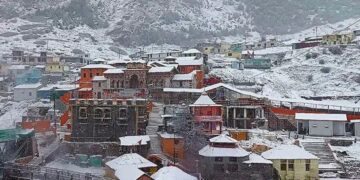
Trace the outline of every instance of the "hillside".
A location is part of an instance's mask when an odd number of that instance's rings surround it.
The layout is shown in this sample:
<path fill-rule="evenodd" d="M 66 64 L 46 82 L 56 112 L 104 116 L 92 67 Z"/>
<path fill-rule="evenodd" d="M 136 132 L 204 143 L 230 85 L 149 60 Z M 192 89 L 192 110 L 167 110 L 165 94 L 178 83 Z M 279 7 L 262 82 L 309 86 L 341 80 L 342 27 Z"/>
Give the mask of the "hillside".
<path fill-rule="evenodd" d="M 204 39 L 208 39 L 216 37 L 221 38 L 225 36 L 239 36 L 251 30 L 264 34 L 277 34 L 294 33 L 314 26 L 341 21 L 350 18 L 355 18 L 359 16 L 357 11 L 360 7 L 360 1 L 344 0 L 308 0 L 304 1 L 290 0 L 285 1 L 281 0 L 254 0 L 250 1 L 246 0 L 54 0 L 16 0 L 12 1 L 0 1 L 0 16 L 3 21 L 18 17 L 37 23 L 44 23 L 50 26 L 65 30 L 73 29 L 80 26 L 86 25 L 93 29 L 103 29 L 109 37 L 117 43 L 125 46 L 157 44 L 169 44 L 188 45 Z"/>

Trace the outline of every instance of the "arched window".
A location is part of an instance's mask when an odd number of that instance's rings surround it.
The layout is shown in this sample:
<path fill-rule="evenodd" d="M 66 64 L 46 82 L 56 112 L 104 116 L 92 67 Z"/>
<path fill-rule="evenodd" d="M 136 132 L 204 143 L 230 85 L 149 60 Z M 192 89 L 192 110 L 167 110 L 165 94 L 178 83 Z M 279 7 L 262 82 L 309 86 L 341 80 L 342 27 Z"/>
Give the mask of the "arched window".
<path fill-rule="evenodd" d="M 94 112 L 95 112 L 94 115 L 95 113 L 94 118 L 99 119 L 103 118 L 103 110 L 99 108 L 96 108 Z"/>

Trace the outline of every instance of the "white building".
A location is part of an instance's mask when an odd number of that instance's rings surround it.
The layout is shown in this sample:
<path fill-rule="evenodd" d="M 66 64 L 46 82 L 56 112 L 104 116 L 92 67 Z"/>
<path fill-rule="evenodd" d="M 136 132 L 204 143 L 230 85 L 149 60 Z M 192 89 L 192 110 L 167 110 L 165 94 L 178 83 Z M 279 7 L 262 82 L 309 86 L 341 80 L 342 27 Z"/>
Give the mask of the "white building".
<path fill-rule="evenodd" d="M 194 70 L 193 72 L 186 74 L 178 74 L 174 75 L 173 79 L 171 81 L 172 87 L 175 88 L 196 88 L 196 79 L 195 75 L 196 73 Z"/>
<path fill-rule="evenodd" d="M 152 179 L 157 180 L 193 180 L 197 180 L 197 178 L 186 173 L 180 169 L 175 166 L 167 166 L 169 167 L 164 167 L 159 170 L 151 176 Z"/>
<path fill-rule="evenodd" d="M 351 123 L 353 123 L 353 124 L 354 129 L 353 127 L 354 132 L 353 135 L 359 137 L 360 137 L 360 120 L 352 120 Z"/>
<path fill-rule="evenodd" d="M 297 132 L 300 134 L 306 134 L 316 136 L 345 136 L 346 134 L 346 129 L 345 127 L 347 123 L 347 118 L 346 114 L 323 114 L 303 113 L 296 113 L 295 115 L 295 119 L 297 122 Z"/>
<path fill-rule="evenodd" d="M 34 101 L 37 99 L 37 92 L 41 87 L 42 85 L 39 83 L 35 83 L 37 84 L 25 84 L 19 85 L 15 87 L 14 88 L 14 100 L 17 101 L 29 100 Z"/>

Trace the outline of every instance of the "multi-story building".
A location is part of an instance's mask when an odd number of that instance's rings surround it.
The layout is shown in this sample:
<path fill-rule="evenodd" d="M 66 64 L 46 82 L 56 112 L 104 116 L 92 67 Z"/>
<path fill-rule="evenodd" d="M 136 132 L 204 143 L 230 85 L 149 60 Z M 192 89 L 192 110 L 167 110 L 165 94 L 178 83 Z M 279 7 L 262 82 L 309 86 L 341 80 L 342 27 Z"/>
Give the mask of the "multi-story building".
<path fill-rule="evenodd" d="M 133 135 L 138 135 L 145 134 L 145 129 L 147 124 L 146 99 L 102 99 L 98 100 L 94 99 L 71 99 L 69 104 L 72 123 L 72 132 L 71 137 L 72 141 L 86 142 L 93 141 L 97 142 L 110 141 L 118 141 L 119 137 Z"/>
<path fill-rule="evenodd" d="M 222 105 L 216 104 L 212 101 L 210 97 L 205 93 L 203 93 L 194 103 L 190 105 L 194 119 L 196 125 L 200 127 L 203 132 L 208 135 L 221 134 L 223 121 L 222 116 Z"/>
<path fill-rule="evenodd" d="M 200 159 L 200 171 L 203 177 L 208 180 L 225 179 L 223 180 L 242 179 L 273 179 L 273 171 L 272 162 L 263 158 L 259 155 L 248 152 L 240 147 L 236 140 L 223 134 L 210 139 L 208 145 L 204 147 L 199 151 Z"/>

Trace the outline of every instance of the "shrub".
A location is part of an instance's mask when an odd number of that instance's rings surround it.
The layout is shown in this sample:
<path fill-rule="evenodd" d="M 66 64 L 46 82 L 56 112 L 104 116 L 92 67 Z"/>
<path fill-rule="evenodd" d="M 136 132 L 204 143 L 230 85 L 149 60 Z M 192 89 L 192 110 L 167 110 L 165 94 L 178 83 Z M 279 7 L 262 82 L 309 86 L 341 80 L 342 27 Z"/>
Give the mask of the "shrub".
<path fill-rule="evenodd" d="M 337 46 L 332 46 L 334 47 L 329 47 L 328 49 L 332 54 L 337 55 L 341 55 L 342 53 L 342 52 L 341 48 Z"/>
<path fill-rule="evenodd" d="M 311 53 L 311 57 L 314 59 L 318 57 L 320 55 L 317 53 Z"/>
<path fill-rule="evenodd" d="M 323 64 L 321 65 L 325 64 L 325 60 L 324 59 L 320 59 L 319 62 L 319 64 Z"/>
<path fill-rule="evenodd" d="M 330 73 L 330 69 L 331 71 L 330 67 L 324 67 L 319 70 L 323 73 Z"/>
<path fill-rule="evenodd" d="M 313 80 L 313 75 L 308 75 L 307 77 L 307 81 L 310 82 L 314 81 Z"/>
<path fill-rule="evenodd" d="M 307 61 L 309 59 L 312 57 L 311 53 L 307 53 L 305 56 Z"/>

